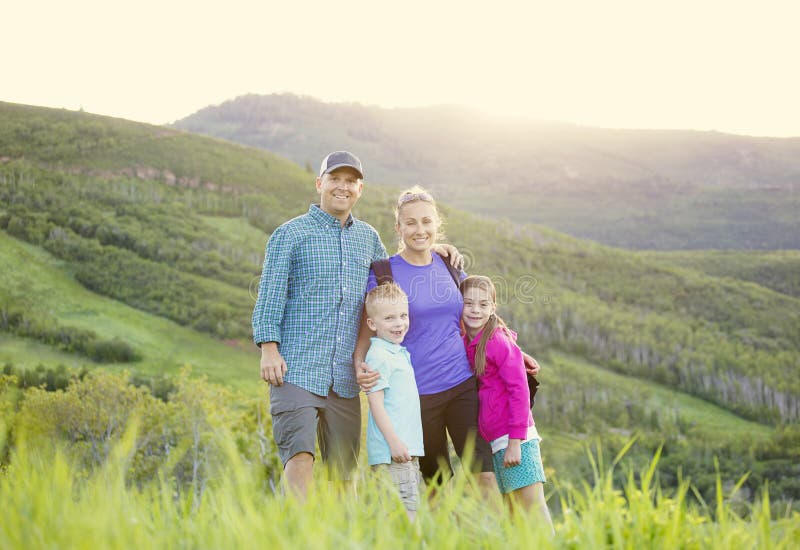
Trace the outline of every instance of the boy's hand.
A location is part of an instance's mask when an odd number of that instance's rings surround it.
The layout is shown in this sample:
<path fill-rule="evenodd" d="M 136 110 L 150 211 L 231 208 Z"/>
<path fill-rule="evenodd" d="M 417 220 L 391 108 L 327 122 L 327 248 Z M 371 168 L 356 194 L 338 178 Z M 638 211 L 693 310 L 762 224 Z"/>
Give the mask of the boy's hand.
<path fill-rule="evenodd" d="M 358 385 L 360 386 L 362 391 L 368 391 L 377 384 L 380 377 L 379 371 L 371 370 L 366 362 L 361 362 L 356 368 L 356 376 Z"/>
<path fill-rule="evenodd" d="M 519 465 L 521 462 L 521 439 L 510 439 L 504 455 L 504 466 L 506 468 Z"/>
<path fill-rule="evenodd" d="M 261 344 L 261 355 L 260 366 L 261 376 L 269 385 L 280 386 L 283 384 L 283 379 L 288 369 L 285 361 L 279 352 L 276 342 L 266 342 Z"/>
<path fill-rule="evenodd" d="M 397 439 L 389 442 L 391 455 L 394 462 L 401 463 L 405 463 L 411 461 L 412 459 L 406 445 L 403 441 Z"/>
<path fill-rule="evenodd" d="M 536 376 L 539 372 L 541 368 L 536 359 L 524 352 L 522 354 L 525 366 L 526 372 L 531 375 Z"/>

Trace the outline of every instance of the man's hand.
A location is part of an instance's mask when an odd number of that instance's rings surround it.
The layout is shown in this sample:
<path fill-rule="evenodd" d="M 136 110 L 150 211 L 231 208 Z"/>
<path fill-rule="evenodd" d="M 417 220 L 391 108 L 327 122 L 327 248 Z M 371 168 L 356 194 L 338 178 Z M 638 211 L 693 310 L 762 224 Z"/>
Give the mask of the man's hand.
<path fill-rule="evenodd" d="M 464 257 L 458 250 L 456 247 L 450 244 L 442 243 L 437 243 L 432 248 L 433 251 L 447 258 L 450 264 L 458 270 L 463 270 L 464 264 Z"/>
<path fill-rule="evenodd" d="M 526 372 L 531 375 L 536 376 L 539 372 L 541 368 L 536 359 L 524 352 L 522 354 L 525 366 Z"/>
<path fill-rule="evenodd" d="M 260 363 L 261 376 L 269 385 L 280 386 L 283 384 L 283 379 L 288 369 L 285 361 L 279 352 L 277 343 L 273 342 L 266 342 L 261 344 L 261 351 L 262 351 Z"/>
<path fill-rule="evenodd" d="M 358 385 L 361 387 L 362 391 L 368 391 L 377 384 L 380 377 L 379 371 L 371 370 L 366 362 L 362 362 L 356 366 L 356 377 Z"/>
<path fill-rule="evenodd" d="M 395 439 L 389 443 L 391 456 L 393 461 L 399 463 L 405 463 L 411 461 L 412 459 L 406 444 L 399 439 Z"/>
<path fill-rule="evenodd" d="M 508 447 L 506 448 L 504 456 L 504 467 L 506 468 L 516 466 L 521 463 L 521 439 L 509 439 Z"/>

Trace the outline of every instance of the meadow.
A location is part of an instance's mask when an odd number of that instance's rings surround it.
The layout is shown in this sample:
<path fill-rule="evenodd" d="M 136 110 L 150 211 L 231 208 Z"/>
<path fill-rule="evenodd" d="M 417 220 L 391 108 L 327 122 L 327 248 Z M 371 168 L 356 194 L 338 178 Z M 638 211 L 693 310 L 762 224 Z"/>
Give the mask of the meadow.
<path fill-rule="evenodd" d="M 653 484 L 652 468 L 638 476 L 629 475 L 623 487 L 613 485 L 611 471 L 599 472 L 593 483 L 558 490 L 563 513 L 556 516 L 554 537 L 534 516 L 512 515 L 486 505 L 477 494 L 473 479 L 460 474 L 430 502 L 423 500 L 416 524 L 409 524 L 403 509 L 387 488 L 362 472 L 355 480 L 355 487 L 340 486 L 317 474 L 316 485 L 305 504 L 271 489 L 233 453 L 229 454 L 225 475 L 214 481 L 201 499 L 176 492 L 172 482 L 162 481 L 143 487 L 130 487 L 125 481 L 131 442 L 122 441 L 106 465 L 87 476 L 80 476 L 62 452 L 50 457 L 26 456 L 24 449 L 17 450 L 13 467 L 0 478 L 0 500 L 5 516 L 0 532 L 0 546 L 7 548 L 85 547 L 122 548 L 249 548 L 267 545 L 273 548 L 371 548 L 389 545 L 393 547 L 480 548 L 706 548 L 795 548 L 800 540 L 800 516 L 796 513 L 772 519 L 767 491 L 749 510 L 745 519 L 727 503 L 736 496 L 735 487 L 727 495 L 718 484 L 719 499 L 700 505 L 691 502 L 687 483 L 669 495 Z"/>
<path fill-rule="evenodd" d="M 124 376 L 96 371 L 58 393 L 32 388 L 14 415 L 9 405 L 21 398 L 8 377 L 0 377 L 0 456 L 4 457 L 0 483 L 0 501 L 5 517 L 0 527 L 0 548 L 94 547 L 113 548 L 246 548 L 266 545 L 278 548 L 370 548 L 381 546 L 464 548 L 599 548 L 794 548 L 800 540 L 800 513 L 770 503 L 767 483 L 750 503 L 739 494 L 747 476 L 730 485 L 716 475 L 713 497 L 705 500 L 687 478 L 674 487 L 662 488 L 659 479 L 660 448 L 639 471 L 621 463 L 637 442 L 631 438 L 615 456 L 607 457 L 599 442 L 582 446 L 592 470 L 584 480 L 568 481 L 548 467 L 547 492 L 555 523 L 554 535 L 533 515 L 506 512 L 501 502 L 482 499 L 473 476 L 461 469 L 434 495 L 430 486 L 415 523 L 411 524 L 395 494 L 362 466 L 348 485 L 328 479 L 323 468 L 316 469 L 314 488 L 304 504 L 287 495 L 280 484 L 275 454 L 269 445 L 269 422 L 263 418 L 263 402 L 248 400 L 184 372 L 166 403 L 130 386 Z"/>

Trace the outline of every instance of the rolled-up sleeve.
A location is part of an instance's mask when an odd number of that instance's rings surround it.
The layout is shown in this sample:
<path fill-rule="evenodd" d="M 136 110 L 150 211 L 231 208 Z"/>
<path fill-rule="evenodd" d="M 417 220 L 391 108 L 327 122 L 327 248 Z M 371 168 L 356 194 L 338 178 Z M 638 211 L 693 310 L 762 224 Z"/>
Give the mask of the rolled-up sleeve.
<path fill-rule="evenodd" d="M 266 246 L 265 257 L 259 285 L 258 295 L 252 317 L 253 340 L 258 345 L 265 342 L 272 342 L 281 343 L 281 324 L 284 314 L 288 294 L 289 274 L 292 258 L 293 249 L 291 236 L 284 226 L 276 228 Z"/>

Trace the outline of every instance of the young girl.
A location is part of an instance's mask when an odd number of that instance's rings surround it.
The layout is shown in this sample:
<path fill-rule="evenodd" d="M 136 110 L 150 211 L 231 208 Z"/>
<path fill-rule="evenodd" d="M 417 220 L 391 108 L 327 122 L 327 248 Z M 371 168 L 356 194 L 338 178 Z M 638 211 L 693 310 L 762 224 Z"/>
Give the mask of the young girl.
<path fill-rule="evenodd" d="M 492 447 L 494 472 L 501 492 L 511 508 L 519 504 L 526 510 L 537 509 L 552 530 L 552 524 L 543 491 L 545 479 L 539 448 L 539 438 L 529 406 L 529 393 L 522 353 L 515 342 L 516 336 L 496 314 L 496 289 L 491 280 L 483 276 L 469 276 L 460 283 L 464 301 L 462 319 L 465 330 L 464 340 L 468 359 L 479 381 L 479 433 Z"/>

